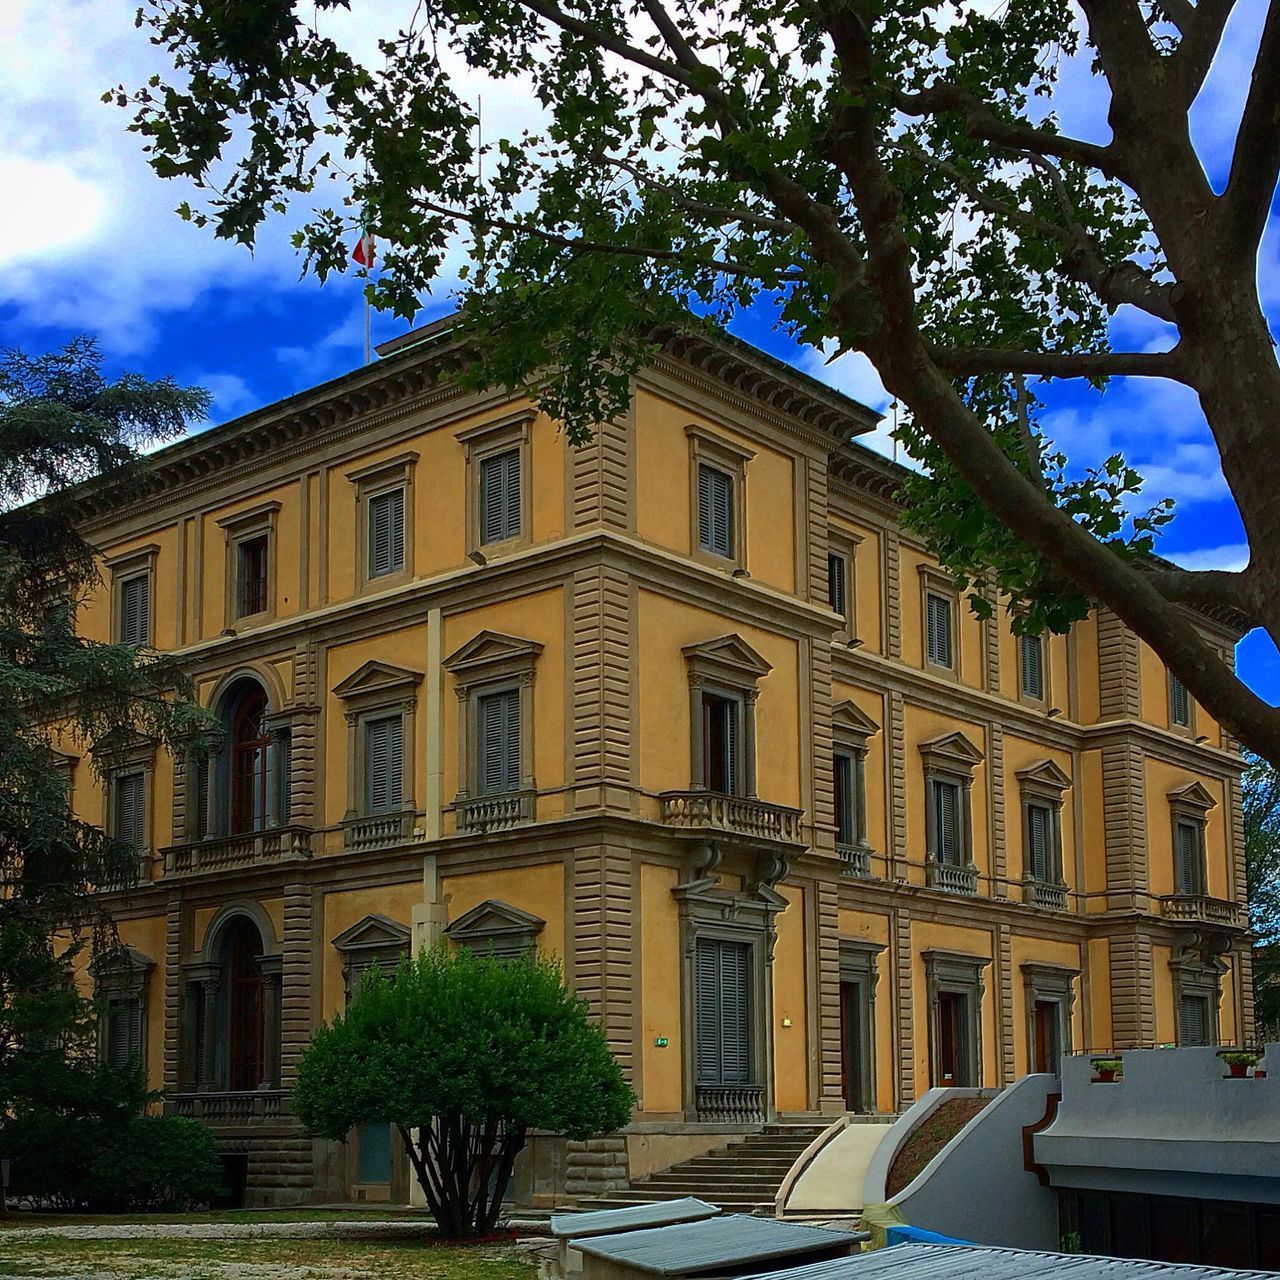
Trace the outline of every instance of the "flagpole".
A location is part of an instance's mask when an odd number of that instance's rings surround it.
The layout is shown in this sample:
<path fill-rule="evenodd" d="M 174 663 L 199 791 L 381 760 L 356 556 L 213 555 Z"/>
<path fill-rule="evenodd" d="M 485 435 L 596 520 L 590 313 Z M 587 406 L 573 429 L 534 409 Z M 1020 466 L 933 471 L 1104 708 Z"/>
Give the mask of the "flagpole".
<path fill-rule="evenodd" d="M 368 270 L 366 267 L 365 274 L 364 307 L 364 365 L 370 364 L 372 355 L 371 348 L 371 307 L 368 294 Z"/>

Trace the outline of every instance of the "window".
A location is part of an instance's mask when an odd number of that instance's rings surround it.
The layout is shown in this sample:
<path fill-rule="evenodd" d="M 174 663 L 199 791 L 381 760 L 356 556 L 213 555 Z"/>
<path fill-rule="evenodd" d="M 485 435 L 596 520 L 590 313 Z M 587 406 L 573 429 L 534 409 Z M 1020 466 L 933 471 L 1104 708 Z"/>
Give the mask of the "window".
<path fill-rule="evenodd" d="M 926 656 L 928 664 L 949 669 L 953 666 L 952 603 L 951 598 L 931 592 L 926 592 Z"/>
<path fill-rule="evenodd" d="M 405 490 L 399 487 L 371 496 L 368 501 L 368 577 L 375 578 L 403 571 L 405 567 Z"/>
<path fill-rule="evenodd" d="M 703 784 L 707 790 L 727 795 L 739 795 L 742 774 L 740 758 L 740 706 L 738 700 L 705 691 L 702 696 L 703 765 Z"/>
<path fill-rule="evenodd" d="M 1018 637 L 1019 649 L 1020 690 L 1023 697 L 1031 700 L 1040 701 L 1045 700 L 1045 674 L 1044 647 L 1042 637 L 1037 635 L 1022 635 Z"/>
<path fill-rule="evenodd" d="M 1029 802 L 1025 805 L 1027 870 L 1032 879 L 1043 884 L 1056 883 L 1060 877 L 1060 841 L 1058 831 L 1058 816 L 1054 808 L 1045 803 Z"/>
<path fill-rule="evenodd" d="M 1188 817 L 1176 817 L 1174 824 L 1174 850 L 1175 864 L 1174 871 L 1175 893 L 1182 895 L 1197 895 L 1203 893 L 1205 852 L 1204 847 L 1204 823 Z"/>
<path fill-rule="evenodd" d="M 151 960 L 132 948 L 122 946 L 98 956 L 89 964 L 99 1005 L 98 1032 L 100 1058 L 113 1066 L 120 1067 L 142 1062 L 145 1056 L 146 1000 L 149 970 L 154 966 Z"/>
<path fill-rule="evenodd" d="M 1183 994 L 1180 999 L 1179 1020 L 1179 1044 L 1183 1046 L 1201 1046 L 1211 1044 L 1209 1000 L 1205 996 Z"/>
<path fill-rule="evenodd" d="M 865 808 L 865 763 L 863 754 L 837 753 L 834 757 L 834 777 L 836 836 L 837 843 L 846 846 L 865 843 L 866 835 Z"/>
<path fill-rule="evenodd" d="M 148 644 L 150 640 L 150 592 L 151 580 L 149 574 L 138 574 L 124 579 L 120 584 L 118 633 L 121 644 L 136 646 Z"/>
<path fill-rule="evenodd" d="M 503 960 L 532 956 L 536 950 L 539 936 L 545 928 L 545 920 L 501 900 L 490 899 L 474 907 L 446 926 L 444 934 L 455 945 L 468 948 L 478 955 L 487 955 Z"/>
<path fill-rule="evenodd" d="M 231 1091 L 257 1090 L 264 1081 L 264 985 L 260 962 L 262 947 L 259 933 L 249 921 L 241 919 L 234 922 L 228 929 L 224 944 L 223 967 L 226 978 L 227 1087 Z"/>
<path fill-rule="evenodd" d="M 1188 689 L 1178 676 L 1169 672 L 1169 719 L 1172 726 L 1187 728 L 1191 727 L 1192 719 L 1192 705 Z"/>
<path fill-rule="evenodd" d="M 268 573 L 269 539 L 265 533 L 244 539 L 237 543 L 236 554 L 236 617 L 247 617 L 266 612 L 268 603 Z"/>
<path fill-rule="evenodd" d="M 124 1067 L 139 1061 L 141 1057 L 141 1021 L 139 1003 L 136 997 L 108 997 L 101 1018 L 101 1057 L 113 1067 Z"/>
<path fill-rule="evenodd" d="M 730 558 L 734 557 L 734 497 L 732 476 L 703 462 L 698 469 L 698 516 L 699 546 L 702 550 L 721 557 Z"/>
<path fill-rule="evenodd" d="M 697 1079 L 700 1084 L 748 1084 L 752 1076 L 750 985 L 751 946 L 745 942 L 703 937 L 697 940 L 695 954 L 695 976 Z"/>
<path fill-rule="evenodd" d="M 961 821 L 962 789 L 958 783 L 933 778 L 930 783 L 930 801 L 933 819 L 933 847 L 930 851 L 937 862 L 952 866 L 961 866 L 967 861 Z"/>
<path fill-rule="evenodd" d="M 849 611 L 849 563 L 847 557 L 842 554 L 833 552 L 828 554 L 828 592 L 829 604 L 832 611 L 847 618 Z"/>
<path fill-rule="evenodd" d="M 521 730 L 520 697 L 518 688 L 480 694 L 477 703 L 479 740 L 478 763 L 480 791 L 488 796 L 520 790 Z"/>
<path fill-rule="evenodd" d="M 519 537 L 521 532 L 521 457 L 519 448 L 511 448 L 482 459 L 480 463 L 480 541 L 482 545 L 505 541 Z"/>
<path fill-rule="evenodd" d="M 981 1005 L 984 988 L 982 970 L 991 963 L 990 958 L 968 954 L 928 950 L 923 953 L 929 1016 L 931 1085 L 947 1087 L 980 1087 L 982 1083 Z"/>
<path fill-rule="evenodd" d="M 230 833 L 235 834 L 259 831 L 267 825 L 267 804 L 269 771 L 268 760 L 270 741 L 264 723 L 267 710 L 266 694 L 259 686 L 253 685 L 240 697 L 233 710 L 231 728 L 230 795 Z"/>
<path fill-rule="evenodd" d="M 402 807 L 403 777 L 403 717 L 397 714 L 370 720 L 365 725 L 366 739 L 365 753 L 366 773 L 365 807 L 368 814 L 395 812 Z"/>
<path fill-rule="evenodd" d="M 111 835 L 137 852 L 141 852 L 145 846 L 145 776 L 140 770 L 117 774 L 112 780 L 111 809 Z"/>

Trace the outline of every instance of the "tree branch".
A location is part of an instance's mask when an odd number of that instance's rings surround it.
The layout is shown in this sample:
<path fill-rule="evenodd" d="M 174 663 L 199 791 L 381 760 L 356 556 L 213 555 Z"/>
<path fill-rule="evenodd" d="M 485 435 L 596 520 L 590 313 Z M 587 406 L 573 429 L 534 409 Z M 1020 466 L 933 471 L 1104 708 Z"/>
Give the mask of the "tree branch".
<path fill-rule="evenodd" d="M 935 364 L 952 374 L 966 377 L 994 373 L 1004 373 L 1037 376 L 1046 380 L 1056 378 L 1157 377 L 1186 381 L 1177 349 L 1165 352 L 1042 352 L 1006 349 L 939 346 L 930 346 L 927 351 Z"/>
<path fill-rule="evenodd" d="M 1238 572 L 1217 570 L 1193 571 L 1176 568 L 1164 568 L 1150 571 L 1145 577 L 1165 599 L 1174 603 L 1196 606 L 1223 607 L 1237 611 L 1256 623 L 1256 611 L 1247 570 Z"/>
<path fill-rule="evenodd" d="M 1198 0 L 1194 12 L 1194 19 L 1189 28 L 1183 30 L 1183 37 L 1172 59 L 1173 65 L 1179 69 L 1182 81 L 1184 105 L 1189 107 L 1198 95 L 1219 47 L 1226 23 L 1236 4 L 1236 0 Z"/>
<path fill-rule="evenodd" d="M 1221 250 L 1235 262 L 1254 261 L 1268 216 L 1280 173 L 1280 0 L 1271 0 L 1258 48 L 1248 98 L 1243 112 L 1222 207 Z"/>
<path fill-rule="evenodd" d="M 1158 6 L 1173 25 L 1177 27 L 1184 38 L 1192 29 L 1196 20 L 1197 10 L 1188 0 L 1158 0 Z"/>

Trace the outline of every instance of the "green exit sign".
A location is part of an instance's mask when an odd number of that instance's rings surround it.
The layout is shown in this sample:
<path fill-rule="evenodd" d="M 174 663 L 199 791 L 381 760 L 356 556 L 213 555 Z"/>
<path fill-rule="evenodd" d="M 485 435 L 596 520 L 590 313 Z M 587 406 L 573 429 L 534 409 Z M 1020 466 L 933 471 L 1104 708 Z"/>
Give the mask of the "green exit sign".
<path fill-rule="evenodd" d="M 669 1041 L 667 1036 L 656 1036 L 654 1043 L 656 1047 L 663 1048 L 668 1047 Z"/>

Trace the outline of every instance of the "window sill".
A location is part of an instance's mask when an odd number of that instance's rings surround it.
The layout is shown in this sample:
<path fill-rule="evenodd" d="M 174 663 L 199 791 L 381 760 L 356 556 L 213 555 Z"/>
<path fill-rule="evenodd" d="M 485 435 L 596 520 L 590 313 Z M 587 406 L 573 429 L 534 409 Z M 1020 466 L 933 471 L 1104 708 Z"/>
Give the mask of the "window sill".
<path fill-rule="evenodd" d="M 455 805 L 457 831 L 461 833 L 482 834 L 509 829 L 533 821 L 535 809 L 535 793 L 530 790 L 504 794 L 459 799 Z"/>

